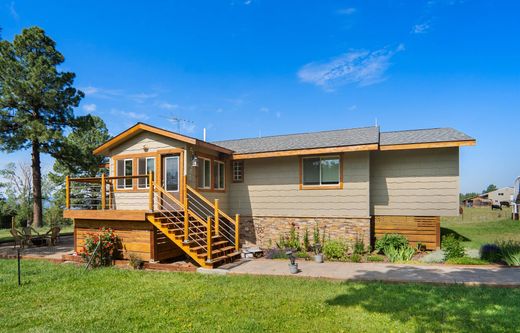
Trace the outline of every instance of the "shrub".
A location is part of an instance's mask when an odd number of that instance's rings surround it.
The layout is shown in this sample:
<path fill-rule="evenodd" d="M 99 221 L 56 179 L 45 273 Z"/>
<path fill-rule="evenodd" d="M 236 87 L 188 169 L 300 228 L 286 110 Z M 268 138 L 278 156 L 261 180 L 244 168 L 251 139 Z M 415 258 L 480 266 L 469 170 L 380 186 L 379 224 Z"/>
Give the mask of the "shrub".
<path fill-rule="evenodd" d="M 144 265 L 144 261 L 142 260 L 134 254 L 130 254 L 129 259 L 129 265 L 134 269 L 143 269 Z"/>
<path fill-rule="evenodd" d="M 485 260 L 489 262 L 498 262 L 502 259 L 502 255 L 500 247 L 496 244 L 485 244 L 481 246 L 479 251 L 480 255 L 480 259 Z"/>
<path fill-rule="evenodd" d="M 446 263 L 450 264 L 467 265 L 484 265 L 489 264 L 489 262 L 485 260 L 475 258 L 465 257 L 461 257 L 457 258 L 453 258 L 446 260 Z"/>
<path fill-rule="evenodd" d="M 279 240 L 276 244 L 277 248 L 284 250 L 287 249 L 291 249 L 295 251 L 300 251 L 302 250 L 302 246 L 300 242 L 299 234 L 296 230 L 296 228 L 294 224 L 293 224 L 289 233 L 289 235 L 280 235 Z"/>
<path fill-rule="evenodd" d="M 384 234 L 382 237 L 375 242 L 375 249 L 379 252 L 383 252 L 386 247 L 392 247 L 395 249 L 400 249 L 408 247 L 409 243 L 405 236 L 400 234 Z"/>
<path fill-rule="evenodd" d="M 400 262 L 407 261 L 411 260 L 415 253 L 415 249 L 412 247 L 408 246 L 401 248 L 396 248 L 392 246 L 388 246 L 383 249 L 384 254 L 388 257 L 388 258 L 390 262 Z"/>
<path fill-rule="evenodd" d="M 347 250 L 348 248 L 345 242 L 340 240 L 328 240 L 323 247 L 323 253 L 327 259 L 332 260 L 341 260 L 345 259 Z"/>
<path fill-rule="evenodd" d="M 511 240 L 509 241 L 504 241 L 498 244 L 500 248 L 502 256 L 502 258 L 507 265 L 512 266 L 520 266 L 520 242 Z"/>
<path fill-rule="evenodd" d="M 454 258 L 461 258 L 465 256 L 465 251 L 463 246 L 459 238 L 452 234 L 447 235 L 443 236 L 441 246 L 444 251 L 446 260 L 448 260 Z"/>
<path fill-rule="evenodd" d="M 303 249 L 304 251 L 308 251 L 311 247 L 310 244 L 310 240 L 309 231 L 307 227 L 306 226 L 303 238 Z"/>
<path fill-rule="evenodd" d="M 370 262 L 382 262 L 384 261 L 384 257 L 379 255 L 371 255 L 367 256 L 367 261 Z"/>
<path fill-rule="evenodd" d="M 353 254 L 355 254 L 360 255 L 365 253 L 365 245 L 363 239 L 357 236 L 353 247 Z"/>
<path fill-rule="evenodd" d="M 116 247 L 117 237 L 111 228 L 102 227 L 99 234 L 88 234 L 85 239 L 85 244 L 81 253 L 81 255 L 86 262 L 90 261 L 92 267 L 107 266 L 111 264 Z"/>
<path fill-rule="evenodd" d="M 355 262 L 357 263 L 361 262 L 362 258 L 362 256 L 360 254 L 354 253 L 349 257 L 351 258 L 349 258 L 351 262 Z"/>

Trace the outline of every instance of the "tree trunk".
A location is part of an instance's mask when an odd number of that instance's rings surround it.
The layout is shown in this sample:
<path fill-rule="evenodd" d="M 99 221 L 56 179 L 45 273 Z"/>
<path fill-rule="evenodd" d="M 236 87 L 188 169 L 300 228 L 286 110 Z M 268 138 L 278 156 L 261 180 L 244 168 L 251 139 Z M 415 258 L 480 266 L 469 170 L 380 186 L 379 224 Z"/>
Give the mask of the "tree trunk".
<path fill-rule="evenodd" d="M 33 220 L 32 227 L 41 227 L 43 218 L 42 188 L 42 184 L 40 160 L 40 149 L 38 140 L 34 140 L 32 143 L 32 167 L 33 189 Z"/>

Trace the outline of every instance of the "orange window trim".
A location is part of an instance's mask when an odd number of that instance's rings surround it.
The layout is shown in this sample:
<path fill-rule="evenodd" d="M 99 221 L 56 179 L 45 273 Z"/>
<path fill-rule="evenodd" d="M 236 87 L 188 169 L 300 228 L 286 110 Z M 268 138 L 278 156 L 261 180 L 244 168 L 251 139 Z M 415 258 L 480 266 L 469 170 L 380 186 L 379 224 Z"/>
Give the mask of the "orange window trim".
<path fill-rule="evenodd" d="M 327 154 L 323 155 L 315 155 L 299 156 L 299 190 L 336 190 L 344 188 L 343 176 L 344 158 L 343 154 L 335 154 L 333 155 Z M 339 184 L 335 185 L 303 185 L 303 159 L 310 157 L 339 157 L 340 162 L 339 179 Z"/>
<path fill-rule="evenodd" d="M 206 192 L 225 193 L 227 189 L 227 177 L 228 179 L 227 170 L 228 170 L 227 165 L 227 160 L 222 160 L 210 155 L 202 153 L 195 153 L 195 156 L 201 160 L 205 159 L 210 161 L 210 188 L 201 188 L 198 186 L 199 182 L 199 172 L 196 172 L 196 178 L 195 176 L 197 190 L 201 192 Z M 214 186 L 214 161 L 222 162 L 224 164 L 225 180 L 224 189 L 216 189 Z"/>

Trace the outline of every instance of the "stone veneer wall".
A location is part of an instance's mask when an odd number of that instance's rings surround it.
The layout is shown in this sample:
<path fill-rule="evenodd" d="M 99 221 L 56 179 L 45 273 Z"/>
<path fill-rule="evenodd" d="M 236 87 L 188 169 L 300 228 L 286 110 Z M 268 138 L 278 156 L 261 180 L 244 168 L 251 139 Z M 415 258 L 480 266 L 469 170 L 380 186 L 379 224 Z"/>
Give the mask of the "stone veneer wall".
<path fill-rule="evenodd" d="M 240 223 L 240 236 L 242 245 L 246 247 L 253 246 L 257 246 L 263 248 L 274 247 L 279 239 L 281 235 L 288 235 L 293 224 L 302 239 L 305 232 L 305 228 L 308 228 L 311 241 L 312 241 L 314 226 L 318 223 L 320 230 L 320 237 L 324 230 L 327 238 L 344 240 L 352 244 L 357 237 L 362 237 L 366 246 L 370 245 L 371 237 L 371 218 L 350 218 L 328 217 L 304 218 L 306 217 L 281 217 L 257 216 L 253 217 L 241 216 Z"/>

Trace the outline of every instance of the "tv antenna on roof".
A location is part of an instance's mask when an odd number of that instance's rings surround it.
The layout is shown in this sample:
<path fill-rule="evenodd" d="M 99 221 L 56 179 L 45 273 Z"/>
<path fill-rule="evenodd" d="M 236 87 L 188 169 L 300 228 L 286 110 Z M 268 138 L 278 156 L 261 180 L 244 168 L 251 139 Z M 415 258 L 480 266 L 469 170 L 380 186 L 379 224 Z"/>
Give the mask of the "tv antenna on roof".
<path fill-rule="evenodd" d="M 174 116 L 170 117 L 169 120 L 175 124 L 176 124 L 177 128 L 177 132 L 180 133 L 181 131 L 181 122 L 183 125 L 190 124 L 195 124 L 194 122 L 190 120 L 184 119 Z"/>

